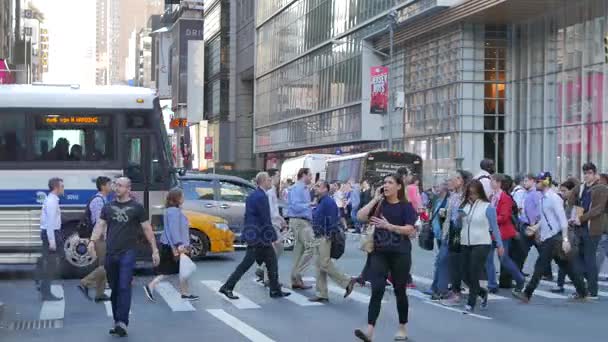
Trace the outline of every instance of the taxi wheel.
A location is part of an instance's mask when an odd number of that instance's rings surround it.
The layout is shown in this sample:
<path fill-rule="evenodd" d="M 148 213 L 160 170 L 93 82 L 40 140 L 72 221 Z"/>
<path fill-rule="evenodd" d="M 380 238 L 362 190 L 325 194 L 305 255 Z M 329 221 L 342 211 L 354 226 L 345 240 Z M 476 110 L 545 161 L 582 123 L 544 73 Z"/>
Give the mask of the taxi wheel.
<path fill-rule="evenodd" d="M 190 235 L 191 255 L 192 259 L 199 259 L 205 256 L 210 250 L 210 242 L 208 236 L 204 233 L 198 230 L 194 229 L 190 229 Z"/>

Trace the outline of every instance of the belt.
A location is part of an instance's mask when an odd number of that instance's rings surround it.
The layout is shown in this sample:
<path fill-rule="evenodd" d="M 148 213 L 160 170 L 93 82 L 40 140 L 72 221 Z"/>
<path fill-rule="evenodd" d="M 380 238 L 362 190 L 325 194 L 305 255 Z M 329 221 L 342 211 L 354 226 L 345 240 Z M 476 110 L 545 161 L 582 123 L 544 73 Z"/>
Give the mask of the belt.
<path fill-rule="evenodd" d="M 303 220 L 309 222 L 311 222 L 311 219 L 302 217 L 289 217 L 289 219 L 294 219 Z"/>

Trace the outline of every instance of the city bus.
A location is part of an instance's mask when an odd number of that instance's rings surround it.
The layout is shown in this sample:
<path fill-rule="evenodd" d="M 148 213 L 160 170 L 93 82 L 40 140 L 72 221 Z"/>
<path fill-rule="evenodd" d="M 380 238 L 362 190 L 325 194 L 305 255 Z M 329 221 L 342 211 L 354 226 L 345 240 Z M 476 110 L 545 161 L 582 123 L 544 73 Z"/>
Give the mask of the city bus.
<path fill-rule="evenodd" d="M 415 154 L 403 152 L 391 152 L 383 150 L 377 150 L 368 152 L 337 157 L 328 160 L 326 167 L 327 180 L 344 182 L 351 181 L 359 183 L 366 179 L 370 185 L 375 186 L 382 182 L 384 177 L 396 172 L 400 168 L 406 168 L 410 174 L 418 175 L 422 181 L 422 158 Z"/>
<path fill-rule="evenodd" d="M 0 264 L 34 264 L 40 255 L 41 245 L 39 222 L 41 206 L 48 192 L 48 180 L 54 176 L 64 179 L 65 193 L 60 202 L 62 213 L 62 230 L 65 241 L 60 251 L 62 275 L 81 276 L 94 268 L 96 260 L 87 252 L 88 236 L 83 236 L 76 230 L 87 202 L 97 192 L 95 182 L 97 177 L 106 176 L 113 179 L 123 176 L 131 178 L 134 197 L 144 205 L 155 229 L 161 229 L 164 198 L 170 188 L 178 185 L 178 171 L 172 165 L 171 152 L 158 99 L 154 91 L 150 89 L 121 86 L 82 88 L 76 85 L 1 85 L 0 93 Z M 150 251 L 141 234 L 140 260 L 150 259 Z"/>

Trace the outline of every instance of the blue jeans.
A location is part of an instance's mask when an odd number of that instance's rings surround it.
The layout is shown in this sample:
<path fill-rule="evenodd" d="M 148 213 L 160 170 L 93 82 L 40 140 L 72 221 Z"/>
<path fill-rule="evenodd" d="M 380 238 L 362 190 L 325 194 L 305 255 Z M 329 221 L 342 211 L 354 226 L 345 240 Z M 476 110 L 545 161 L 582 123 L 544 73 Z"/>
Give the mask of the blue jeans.
<path fill-rule="evenodd" d="M 590 236 L 589 231 L 586 227 L 579 227 L 574 231 L 579 243 L 579 253 L 578 258 L 574 258 L 578 264 L 578 270 L 583 273 L 587 282 L 588 291 L 591 296 L 597 296 L 598 292 L 598 276 L 597 253 L 600 236 Z"/>
<path fill-rule="evenodd" d="M 352 208 L 351 211 L 351 217 L 353 225 L 357 233 L 360 233 L 361 231 L 361 225 L 359 221 L 357 219 L 357 213 L 359 209 L 357 208 Z"/>
<path fill-rule="evenodd" d="M 604 233 L 601 237 L 598 246 L 597 256 L 597 260 L 596 265 L 597 263 L 598 272 L 602 267 L 605 260 L 608 255 L 608 233 Z"/>
<path fill-rule="evenodd" d="M 447 294 L 450 275 L 449 272 L 449 257 L 448 243 L 447 238 L 443 240 L 437 240 L 437 244 L 439 247 L 439 251 L 436 257 L 435 261 L 435 265 L 433 281 L 431 286 L 431 290 L 435 293 L 442 295 Z"/>
<path fill-rule="evenodd" d="M 487 277 L 488 285 L 488 289 L 497 289 L 498 285 L 496 276 L 496 272 L 494 258 L 496 249 L 492 243 L 486 262 L 486 265 L 485 265 Z"/>
<path fill-rule="evenodd" d="M 133 250 L 129 250 L 117 255 L 107 255 L 105 266 L 109 285 L 111 289 L 111 301 L 114 321 L 117 325 L 119 322 L 129 325 L 129 315 L 131 303 L 132 289 L 131 285 L 136 261 L 136 252 Z"/>
<path fill-rule="evenodd" d="M 509 251 L 512 243 L 512 238 L 507 240 L 503 240 L 504 254 L 500 259 L 501 264 L 504 268 L 506 270 L 510 273 L 512 277 L 516 282 L 518 288 L 523 288 L 525 281 L 524 276 L 515 263 L 509 255 Z"/>

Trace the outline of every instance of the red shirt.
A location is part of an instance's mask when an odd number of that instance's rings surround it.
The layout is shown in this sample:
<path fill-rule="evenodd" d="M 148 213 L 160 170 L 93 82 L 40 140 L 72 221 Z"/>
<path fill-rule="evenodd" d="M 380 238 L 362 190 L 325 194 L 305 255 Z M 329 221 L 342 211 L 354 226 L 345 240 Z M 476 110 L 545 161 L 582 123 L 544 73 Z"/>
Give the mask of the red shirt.
<path fill-rule="evenodd" d="M 514 203 L 511 197 L 503 192 L 500 192 L 499 196 L 500 196 L 496 207 L 497 215 L 497 221 L 501 235 L 502 241 L 514 238 L 518 234 L 512 220 L 512 208 Z"/>

